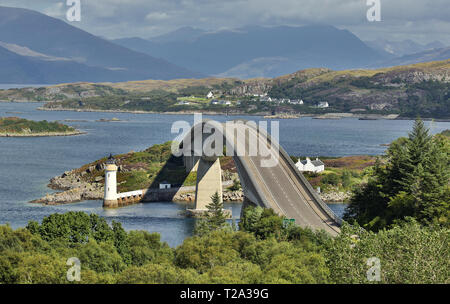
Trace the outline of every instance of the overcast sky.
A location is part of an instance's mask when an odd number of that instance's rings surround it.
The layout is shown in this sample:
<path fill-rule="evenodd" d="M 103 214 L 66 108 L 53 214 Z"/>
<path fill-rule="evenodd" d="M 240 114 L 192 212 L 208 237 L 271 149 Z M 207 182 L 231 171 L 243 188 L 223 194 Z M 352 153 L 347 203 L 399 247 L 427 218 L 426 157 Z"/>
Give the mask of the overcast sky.
<path fill-rule="evenodd" d="M 274 26 L 279 25 L 302 25 L 314 23 L 325 23 L 350 30 L 363 40 L 382 38 L 390 40 L 399 40 L 410 39 L 422 43 L 438 40 L 450 46 L 450 9 L 449 0 L 381 0 L 381 22 L 369 22 L 366 17 L 368 7 L 365 0 L 81 0 L 81 22 L 71 22 L 71 24 L 96 35 L 108 38 L 116 38 L 136 36 L 146 38 L 169 32 L 183 26 L 191 26 L 212 31 L 242 27 L 248 25 Z M 0 0 L 0 5 L 29 8 L 64 20 L 67 9 L 66 0 Z"/>

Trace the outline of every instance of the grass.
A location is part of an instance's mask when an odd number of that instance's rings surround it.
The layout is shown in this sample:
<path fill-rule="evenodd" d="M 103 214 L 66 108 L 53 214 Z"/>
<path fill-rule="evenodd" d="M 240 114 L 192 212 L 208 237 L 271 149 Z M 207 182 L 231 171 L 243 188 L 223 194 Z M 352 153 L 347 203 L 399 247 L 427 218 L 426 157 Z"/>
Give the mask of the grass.
<path fill-rule="evenodd" d="M 349 156 L 351 157 L 329 158 L 321 158 L 325 165 L 325 171 L 318 173 L 303 173 L 313 187 L 320 187 L 322 191 L 326 192 L 333 191 L 340 191 L 344 192 L 352 190 L 356 186 L 367 181 L 371 169 L 375 162 L 376 158 L 371 156 Z"/>
<path fill-rule="evenodd" d="M 76 130 L 71 127 L 57 122 L 39 121 L 33 121 L 21 118 L 15 117 L 5 117 L 0 119 L 0 133 L 17 134 L 29 134 L 52 133 L 60 133 L 75 132 Z"/>
<path fill-rule="evenodd" d="M 384 73 L 396 71 L 401 71 L 411 69 L 427 70 L 432 69 L 450 69 L 450 59 L 442 61 L 436 61 L 414 64 L 410 65 L 398 66 L 386 68 L 374 69 L 363 69 L 351 70 L 333 71 L 314 77 L 308 79 L 307 82 L 322 82 L 331 81 L 340 76 L 363 77 L 371 77 L 375 75 L 380 73 Z"/>

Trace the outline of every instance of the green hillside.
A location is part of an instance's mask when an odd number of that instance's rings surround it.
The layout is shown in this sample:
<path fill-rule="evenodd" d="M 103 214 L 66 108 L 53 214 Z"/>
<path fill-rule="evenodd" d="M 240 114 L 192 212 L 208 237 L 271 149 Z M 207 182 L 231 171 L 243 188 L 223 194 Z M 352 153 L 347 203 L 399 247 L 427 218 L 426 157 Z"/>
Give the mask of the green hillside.
<path fill-rule="evenodd" d="M 76 133 L 77 131 L 73 128 L 63 124 L 57 122 L 39 121 L 33 121 L 21 118 L 15 117 L 4 117 L 0 119 L 0 134 L 8 134 L 9 136 L 22 135 L 30 135 L 30 136 L 39 134 L 54 133 L 60 134 L 69 133 Z"/>
<path fill-rule="evenodd" d="M 297 114 L 351 113 L 359 115 L 374 114 L 397 114 L 402 117 L 415 118 L 419 116 L 423 118 L 450 119 L 450 60 L 431 62 L 380 69 L 334 71 L 324 68 L 308 69 L 273 79 L 257 79 L 241 80 L 230 78 L 182 79 L 168 81 L 150 80 L 119 83 L 105 83 L 101 84 L 83 83 L 67 84 L 48 87 L 0 90 L 0 101 L 46 101 L 44 108 L 50 110 L 80 110 L 99 111 L 104 110 L 123 111 L 176 112 L 192 113 L 193 112 L 267 115 L 284 113 Z M 213 103 L 204 98 L 211 90 L 214 94 L 214 98 L 221 102 Z M 321 102 L 328 102 L 329 107 L 325 108 L 316 107 Z M 288 100 L 303 100 L 304 104 L 292 104 Z M 272 101 L 261 99 L 261 95 L 272 97 Z"/>

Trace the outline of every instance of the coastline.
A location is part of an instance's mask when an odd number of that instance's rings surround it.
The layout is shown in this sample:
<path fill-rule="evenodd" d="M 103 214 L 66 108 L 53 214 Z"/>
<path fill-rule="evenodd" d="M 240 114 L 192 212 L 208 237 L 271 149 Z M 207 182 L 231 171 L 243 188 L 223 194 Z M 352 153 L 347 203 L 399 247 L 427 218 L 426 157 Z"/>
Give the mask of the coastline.
<path fill-rule="evenodd" d="M 50 108 L 38 107 L 37 110 L 42 111 L 60 111 L 83 112 L 115 113 L 142 114 L 178 115 L 192 115 L 198 113 L 206 115 L 236 116 L 267 116 L 269 120 L 271 115 L 267 112 L 250 113 L 240 112 L 234 112 L 230 113 L 205 111 L 200 110 L 194 111 L 181 111 L 175 112 L 169 111 L 165 112 L 134 110 L 113 110 L 91 109 L 61 108 Z M 289 117 L 289 119 L 294 119 L 306 117 L 310 117 L 327 120 L 327 119 L 332 120 L 347 118 L 355 118 L 365 120 L 415 120 L 415 117 L 403 117 L 396 114 L 365 114 L 343 113 L 335 113 L 313 114 L 307 113 L 309 114 L 299 114 L 295 117 Z M 421 118 L 423 121 L 450 122 L 450 118 Z M 282 117 L 273 117 L 279 119 L 285 119 Z"/>
<path fill-rule="evenodd" d="M 71 132 L 49 132 L 29 133 L 0 133 L 0 137 L 54 137 L 67 136 L 71 136 L 82 135 L 87 134 L 87 132 L 81 131 L 75 131 Z"/>

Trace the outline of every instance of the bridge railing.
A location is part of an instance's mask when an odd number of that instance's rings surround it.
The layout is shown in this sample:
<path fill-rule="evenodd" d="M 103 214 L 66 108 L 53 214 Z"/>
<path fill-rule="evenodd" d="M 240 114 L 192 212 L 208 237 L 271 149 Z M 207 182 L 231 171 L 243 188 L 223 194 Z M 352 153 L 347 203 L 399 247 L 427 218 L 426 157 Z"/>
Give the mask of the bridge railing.
<path fill-rule="evenodd" d="M 292 160 L 285 150 L 280 146 L 278 142 L 273 140 L 269 134 L 263 130 L 256 128 L 256 131 L 261 133 L 266 137 L 268 142 L 276 147 L 280 153 L 281 157 L 287 162 L 291 170 L 293 170 L 295 176 L 300 183 L 318 205 L 324 212 L 326 214 L 339 225 L 342 225 L 342 219 L 337 216 L 322 200 L 316 191 L 312 187 L 310 184 L 297 168 Z M 255 182 L 250 183 L 254 186 L 256 193 L 259 197 L 264 205 L 269 206 L 268 202 L 265 200 L 261 190 Z M 250 179 L 255 178 L 252 173 L 249 169 L 245 162 L 240 161 L 240 165 L 243 167 L 247 174 Z M 192 131 L 196 131 L 195 125 L 191 130 L 186 136 L 192 136 Z M 230 140 L 224 133 L 224 143 Z M 207 121 L 203 121 L 202 124 L 203 124 Z M 246 122 L 242 120 L 240 121 Z"/>
<path fill-rule="evenodd" d="M 295 165 L 291 158 L 278 142 L 272 140 L 271 136 L 263 130 L 256 130 L 263 134 L 271 144 L 276 146 L 281 155 L 286 161 L 289 165 L 292 170 L 294 171 L 295 175 L 299 181 L 309 193 L 311 197 L 315 200 L 325 213 L 332 219 L 340 226 L 344 221 L 334 213 L 323 201 L 318 194 L 313 188 L 303 175 L 298 169 Z"/>

